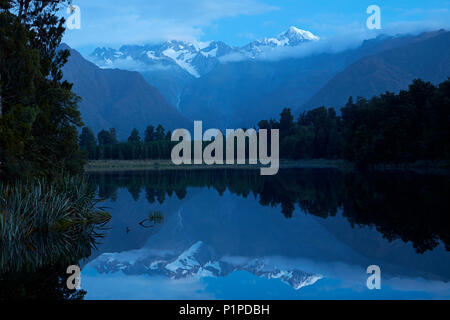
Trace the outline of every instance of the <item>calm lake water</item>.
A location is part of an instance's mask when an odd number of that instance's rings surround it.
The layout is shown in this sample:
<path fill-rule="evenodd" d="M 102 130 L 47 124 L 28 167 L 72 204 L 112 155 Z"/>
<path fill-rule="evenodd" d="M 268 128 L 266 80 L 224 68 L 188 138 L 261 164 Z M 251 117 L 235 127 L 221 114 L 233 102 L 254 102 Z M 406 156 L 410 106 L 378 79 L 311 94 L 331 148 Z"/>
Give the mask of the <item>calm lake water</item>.
<path fill-rule="evenodd" d="M 328 169 L 281 170 L 277 176 L 261 177 L 258 170 L 187 170 L 97 173 L 88 175 L 91 186 L 97 190 L 112 218 L 103 228 L 74 230 L 78 241 L 69 240 L 63 233 L 34 234 L 26 243 L 14 242 L 0 248 L 0 300 L 29 298 L 52 299 L 450 299 L 450 177 L 443 175 L 426 175 L 411 173 L 359 173 Z M 67 267 L 75 264 L 81 267 L 81 291 L 67 290 Z M 373 264 L 381 268 L 381 290 L 369 290 L 367 286 L 367 268 Z"/>
<path fill-rule="evenodd" d="M 99 173 L 90 175 L 90 181 L 99 188 L 99 194 L 106 199 L 112 218 L 98 247 L 82 265 L 82 288 L 87 292 L 84 299 L 423 299 L 450 298 L 450 263 L 449 198 L 450 184 L 448 176 L 430 176 L 408 173 L 355 174 L 328 169 L 282 170 L 276 177 L 260 177 L 259 171 L 223 170 Z M 366 283 L 369 276 L 366 268 L 377 264 L 381 269 L 381 290 L 369 290 Z"/>

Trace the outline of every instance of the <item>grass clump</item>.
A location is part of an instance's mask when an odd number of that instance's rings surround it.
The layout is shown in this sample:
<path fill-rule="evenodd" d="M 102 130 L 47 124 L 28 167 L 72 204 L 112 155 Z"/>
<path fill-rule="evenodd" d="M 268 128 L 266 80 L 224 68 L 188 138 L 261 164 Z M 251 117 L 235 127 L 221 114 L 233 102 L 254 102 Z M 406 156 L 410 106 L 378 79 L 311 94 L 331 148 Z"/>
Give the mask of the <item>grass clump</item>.
<path fill-rule="evenodd" d="M 160 211 L 154 211 L 156 212 L 151 212 L 149 215 L 149 221 L 155 223 L 161 223 L 164 218 L 163 213 Z"/>
<path fill-rule="evenodd" d="M 110 219 L 110 215 L 100 208 L 95 189 L 90 188 L 84 179 L 76 177 L 65 177 L 50 183 L 44 180 L 10 183 L 0 183 L 0 271 L 37 268 L 52 261 L 60 261 L 66 258 L 68 262 L 80 257 L 87 257 L 95 244 L 97 238 L 103 236 L 96 232 L 97 228 L 105 224 Z"/>

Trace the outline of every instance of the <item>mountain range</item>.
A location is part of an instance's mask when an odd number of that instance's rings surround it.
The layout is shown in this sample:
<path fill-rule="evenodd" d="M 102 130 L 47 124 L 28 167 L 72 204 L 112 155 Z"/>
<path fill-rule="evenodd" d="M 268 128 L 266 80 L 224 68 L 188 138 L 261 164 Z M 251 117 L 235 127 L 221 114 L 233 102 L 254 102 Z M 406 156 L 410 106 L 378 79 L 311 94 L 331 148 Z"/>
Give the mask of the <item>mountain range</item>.
<path fill-rule="evenodd" d="M 323 40 L 307 31 L 292 27 L 276 37 L 255 41 L 242 47 L 232 47 L 220 41 L 204 43 L 191 43 L 184 41 L 168 41 L 160 44 L 123 46 L 118 50 L 107 48 L 97 48 L 89 58 L 89 62 L 74 50 L 64 72 L 66 79 L 75 83 L 74 89 L 83 99 L 81 109 L 85 122 L 95 130 L 116 127 L 121 136 L 128 134 L 134 126 L 142 130 L 149 124 L 161 123 L 168 128 L 191 128 L 192 120 L 203 120 L 207 127 L 225 128 L 250 127 L 256 125 L 262 119 L 277 118 L 283 108 L 289 107 L 298 114 L 306 110 L 324 105 L 340 108 L 351 95 L 369 98 L 387 91 L 396 92 L 407 87 L 415 77 L 436 83 L 446 80 L 450 73 L 450 33 L 442 30 L 414 35 L 382 36 L 362 42 L 359 46 L 337 52 L 321 51 L 300 56 L 292 55 L 277 59 L 265 59 L 266 55 L 275 55 L 279 52 L 315 45 Z"/>
<path fill-rule="evenodd" d="M 370 97 L 388 90 L 406 89 L 409 83 L 413 80 L 412 76 L 421 78 L 427 81 L 439 82 L 445 80 L 450 73 L 450 68 L 444 62 L 438 65 L 444 68 L 431 78 L 429 70 L 435 71 L 438 67 L 433 55 L 426 55 L 437 50 L 444 60 L 450 61 L 445 56 L 450 50 L 450 42 L 445 41 L 447 32 L 442 31 L 421 34 L 417 36 L 401 36 L 389 37 L 383 36 L 363 42 L 359 47 L 336 53 L 324 52 L 298 58 L 292 57 L 275 61 L 265 60 L 245 60 L 220 64 L 208 74 L 191 82 L 182 92 L 178 109 L 189 119 L 202 119 L 210 127 L 226 128 L 231 127 L 250 127 L 256 125 L 261 119 L 278 118 L 283 108 L 290 108 L 298 112 L 322 106 L 322 101 L 308 101 L 320 90 L 342 72 L 369 57 L 369 63 L 377 61 L 377 57 L 391 50 L 399 51 L 399 59 L 404 59 L 389 72 L 397 74 L 397 78 L 403 78 L 401 84 L 393 87 L 377 85 L 373 85 L 370 91 L 357 93 Z M 358 77 L 351 78 L 353 82 L 345 81 L 340 82 L 342 95 L 347 98 L 354 94 L 355 82 L 360 86 L 367 84 L 362 80 L 367 75 L 361 71 Z M 342 104 L 330 103 L 332 93 L 325 90 L 319 94 L 327 106 L 341 107 Z M 412 44 L 421 45 L 427 48 L 421 56 L 408 53 Z M 421 59 L 421 69 L 417 69 L 416 57 Z M 372 63 L 372 70 L 377 70 L 378 66 Z M 436 37 L 436 41 L 430 40 Z"/>
<path fill-rule="evenodd" d="M 376 55 L 372 55 L 359 60 L 335 76 L 306 103 L 305 107 L 319 106 L 338 107 L 343 106 L 350 96 L 369 98 L 387 91 L 397 92 L 408 87 L 414 79 L 420 78 L 437 84 L 447 79 L 450 75 L 450 32 L 443 32 L 422 41 L 415 41 L 404 46 L 381 52 Z"/>
<path fill-rule="evenodd" d="M 124 45 L 118 50 L 110 48 L 98 48 L 89 56 L 90 60 L 102 68 L 119 68 L 141 72 L 145 79 L 152 85 L 158 88 L 171 104 L 177 106 L 180 102 L 180 95 L 184 88 L 195 79 L 206 75 L 219 65 L 222 59 L 230 58 L 235 59 L 255 59 L 271 51 L 281 47 L 294 47 L 307 42 L 320 40 L 309 31 L 302 30 L 292 26 L 285 32 L 274 38 L 268 38 L 254 41 L 242 47 L 232 47 L 221 41 L 197 43 L 176 40 L 168 41 L 163 43 L 140 46 L 136 45 Z"/>
<path fill-rule="evenodd" d="M 184 117 L 171 105 L 165 99 L 156 88 L 148 84 L 139 72 L 134 72 L 116 69 L 101 69 L 85 59 L 75 50 L 71 50 L 67 45 L 63 45 L 61 49 L 70 49 L 70 59 L 63 69 L 64 79 L 74 84 L 73 91 L 81 97 L 80 109 L 84 123 L 96 133 L 103 129 L 115 128 L 119 138 L 126 139 L 134 127 L 142 133 L 148 125 L 155 125 L 161 124 L 167 129 L 172 129 L 190 126 L 189 121 Z"/>
<path fill-rule="evenodd" d="M 118 65 L 131 65 L 139 66 L 145 70 L 145 65 L 150 69 L 159 67 L 176 66 L 183 70 L 192 76 L 198 78 L 208 73 L 219 63 L 221 58 L 234 54 L 239 54 L 246 58 L 254 59 L 260 57 L 265 51 L 281 47 L 293 47 L 307 42 L 320 40 L 321 39 L 308 31 L 302 30 L 292 26 L 285 32 L 280 34 L 274 38 L 266 38 L 262 40 L 256 40 L 242 47 L 232 47 L 221 41 L 216 41 L 197 43 L 175 40 L 168 41 L 163 43 L 140 46 L 136 45 L 126 45 L 117 50 L 110 48 L 96 48 L 89 58 L 102 67 L 112 67 Z"/>

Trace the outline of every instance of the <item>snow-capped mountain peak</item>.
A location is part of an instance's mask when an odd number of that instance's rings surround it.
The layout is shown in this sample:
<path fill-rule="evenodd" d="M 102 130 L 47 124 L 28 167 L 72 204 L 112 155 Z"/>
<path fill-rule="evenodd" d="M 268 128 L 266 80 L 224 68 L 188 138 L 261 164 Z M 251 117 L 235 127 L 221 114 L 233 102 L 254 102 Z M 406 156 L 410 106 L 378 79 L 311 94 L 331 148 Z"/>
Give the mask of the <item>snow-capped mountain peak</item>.
<path fill-rule="evenodd" d="M 291 40 L 316 41 L 320 40 L 320 38 L 316 36 L 309 31 L 304 30 L 294 27 L 296 26 L 291 26 L 287 31 L 279 35 L 278 38 L 287 38 Z"/>
<path fill-rule="evenodd" d="M 299 46 L 305 43 L 314 41 L 318 41 L 321 39 L 316 36 L 309 31 L 302 30 L 293 26 L 286 31 L 280 34 L 274 38 L 265 38 L 262 40 L 257 40 L 247 45 L 241 49 L 241 53 L 242 53 L 249 58 L 258 58 L 264 56 L 267 51 L 271 51 L 276 50 L 279 48 L 288 47 L 294 47 Z"/>
<path fill-rule="evenodd" d="M 118 50 L 107 48 L 97 48 L 90 56 L 91 60 L 99 66 L 103 68 L 113 68 L 115 67 L 128 69 L 135 68 L 131 71 L 140 71 L 139 66 L 143 69 L 149 66 L 151 67 L 158 66 L 171 67 L 182 71 L 196 78 L 203 76 L 209 72 L 220 63 L 220 58 L 231 54 L 235 54 L 253 59 L 264 55 L 265 50 L 275 50 L 279 47 L 294 47 L 310 41 L 317 41 L 321 39 L 310 32 L 292 26 L 288 30 L 274 38 L 266 38 L 262 40 L 257 40 L 243 47 L 232 47 L 221 41 L 199 42 L 192 42 L 177 40 L 171 40 L 161 43 L 141 46 L 135 45 L 129 45 L 123 46 Z"/>
<path fill-rule="evenodd" d="M 283 46 L 297 46 L 303 43 L 311 41 L 317 41 L 321 39 L 308 31 L 302 30 L 292 26 L 287 31 L 280 34 L 275 38 L 266 38 L 263 40 L 258 40 L 253 43 L 256 46 L 285 47 Z"/>

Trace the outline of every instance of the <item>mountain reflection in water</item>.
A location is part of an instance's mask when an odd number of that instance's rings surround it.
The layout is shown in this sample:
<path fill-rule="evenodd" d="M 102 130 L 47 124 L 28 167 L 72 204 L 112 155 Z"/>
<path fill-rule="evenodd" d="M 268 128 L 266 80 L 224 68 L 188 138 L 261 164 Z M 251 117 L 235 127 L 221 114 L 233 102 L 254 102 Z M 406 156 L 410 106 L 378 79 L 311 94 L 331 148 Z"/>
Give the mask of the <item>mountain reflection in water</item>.
<path fill-rule="evenodd" d="M 113 217 L 101 231 L 85 230 L 80 233 L 76 244 L 71 244 L 56 234 L 33 239 L 33 247 L 14 245 L 2 246 L 2 257 L 15 257 L 13 265 L 22 267 L 7 271 L 4 267 L 12 263 L 0 259 L 0 300 L 36 298 L 42 299 L 280 299 L 450 299 L 450 219 L 448 215 L 450 207 L 450 179 L 444 175 L 427 175 L 404 172 L 348 172 L 335 169 L 284 169 L 275 177 L 261 177 L 258 170 L 186 170 L 91 173 L 89 179 Z M 69 291 L 65 285 L 68 264 L 79 264 L 82 268 L 82 291 Z M 365 270 L 371 265 L 380 265 L 382 274 L 381 290 L 369 290 L 366 285 L 368 275 Z"/>
<path fill-rule="evenodd" d="M 90 175 L 90 181 L 98 187 L 100 196 L 107 198 L 113 217 L 108 235 L 83 268 L 83 281 L 88 299 L 106 298 L 181 299 L 258 299 L 409 298 L 450 298 L 450 275 L 449 202 L 448 198 L 450 182 L 447 176 L 434 176 L 409 173 L 348 173 L 332 169 L 283 170 L 275 177 L 261 177 L 257 171 L 235 170 L 189 170 L 99 173 Z M 366 268 L 374 263 L 382 268 L 383 290 L 371 291 L 366 288 Z M 157 210 L 164 215 L 163 221 L 146 228 L 139 224 Z"/>

